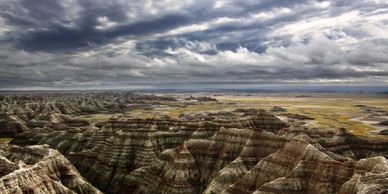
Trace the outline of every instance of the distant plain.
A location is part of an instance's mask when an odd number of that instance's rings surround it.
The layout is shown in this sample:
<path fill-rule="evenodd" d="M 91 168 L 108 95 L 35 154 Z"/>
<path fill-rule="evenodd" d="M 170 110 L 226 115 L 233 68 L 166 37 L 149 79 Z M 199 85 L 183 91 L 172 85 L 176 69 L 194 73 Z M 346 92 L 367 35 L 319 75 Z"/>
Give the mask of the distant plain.
<path fill-rule="evenodd" d="M 165 102 L 159 105 L 154 105 L 150 108 L 136 107 L 124 113 L 117 113 L 118 116 L 141 117 L 152 118 L 161 115 L 167 115 L 173 118 L 177 118 L 181 113 L 190 114 L 197 114 L 203 112 L 209 112 L 230 111 L 239 108 L 249 108 L 270 110 L 274 107 L 280 107 L 286 109 L 286 112 L 273 112 L 280 117 L 286 113 L 296 114 L 314 118 L 314 120 L 308 121 L 304 124 L 306 127 L 335 128 L 346 128 L 352 133 L 357 135 L 388 139 L 388 137 L 383 135 L 378 135 L 379 131 L 384 130 L 388 127 L 376 125 L 381 121 L 388 120 L 388 95 L 384 94 L 366 93 L 253 93 L 207 93 L 163 93 L 158 95 L 170 95 L 182 100 L 175 102 Z M 95 114 L 80 116 L 82 118 L 88 119 L 95 122 L 105 121 L 111 117 L 112 113 L 99 113 Z M 198 102 L 183 100 L 185 98 L 191 96 L 211 96 L 218 101 L 214 101 Z"/>

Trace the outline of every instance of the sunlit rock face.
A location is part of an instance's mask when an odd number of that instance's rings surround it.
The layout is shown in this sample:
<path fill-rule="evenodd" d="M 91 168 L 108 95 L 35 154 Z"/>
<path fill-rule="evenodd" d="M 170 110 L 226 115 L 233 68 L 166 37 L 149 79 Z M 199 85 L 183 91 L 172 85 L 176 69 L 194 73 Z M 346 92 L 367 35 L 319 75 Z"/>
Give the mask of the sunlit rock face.
<path fill-rule="evenodd" d="M 319 150 L 303 139 L 292 139 L 282 148 L 260 161 L 244 175 L 241 179 L 224 189 L 221 193 L 356 193 L 365 186 L 358 186 L 353 179 L 359 180 L 369 173 L 376 175 L 387 172 L 387 160 L 382 157 L 372 158 L 356 161 L 350 159 L 346 159 L 336 156 L 330 156 Z M 383 184 L 374 185 L 369 191 L 375 191 L 387 189 L 385 185 L 387 181 Z M 376 165 L 377 172 L 372 169 Z"/>
<path fill-rule="evenodd" d="M 0 163 L 0 193 L 15 193 L 42 194 L 51 193 L 55 194 L 84 193 L 99 194 L 101 192 L 90 184 L 81 176 L 73 165 L 60 153 L 43 145 L 37 146 L 20 147 L 14 146 L 1 148 Z"/>
<path fill-rule="evenodd" d="M 388 161 L 383 156 L 387 157 L 385 141 L 372 141 L 350 135 L 344 130 L 333 131 L 317 130 L 291 127 L 266 111 L 251 111 L 247 114 L 237 114 L 223 113 L 177 120 L 166 117 L 150 119 L 119 118 L 113 117 L 100 127 L 88 127 L 80 129 L 64 129 L 36 128 L 19 134 L 12 143 L 21 145 L 36 144 L 47 144 L 63 153 L 77 168 L 83 177 L 105 193 L 119 194 L 132 193 L 204 193 L 208 194 L 217 193 L 339 193 L 379 193 L 388 191 L 387 185 Z M 365 149 L 370 149 L 367 155 Z"/>
<path fill-rule="evenodd" d="M 291 138 L 298 135 L 302 134 L 307 135 L 312 138 L 313 142 L 322 146 L 329 151 L 340 155 L 349 157 L 355 159 L 360 159 L 368 157 L 372 157 L 381 156 L 388 157 L 388 141 L 383 139 L 371 138 L 353 135 L 343 128 L 327 130 L 328 129 L 310 129 L 299 127 L 291 127 L 289 128 L 283 128 L 278 134 L 287 138 Z"/>
<path fill-rule="evenodd" d="M 185 182 L 185 188 L 189 188 L 193 191 L 200 191 L 191 193 L 291 193 L 356 193 L 366 191 L 372 193 L 379 193 L 387 191 L 387 179 L 388 161 L 383 157 L 368 158 L 357 161 L 331 153 L 326 150 L 321 150 L 310 143 L 311 139 L 303 136 L 296 137 L 288 141 L 273 134 L 263 131 L 247 131 L 236 129 L 230 129 L 226 132 L 220 131 L 208 140 L 189 140 L 183 145 L 190 154 L 190 157 L 185 157 L 181 170 L 180 182 Z M 158 164 L 151 167 L 145 167 L 135 170 L 127 176 L 126 184 L 133 183 L 131 188 L 138 192 L 151 193 L 161 191 L 154 188 L 161 189 L 166 180 L 165 173 L 180 172 L 167 164 L 169 162 L 183 159 L 178 151 L 177 154 L 171 155 Z M 187 193 L 187 191 L 179 187 L 170 188 L 160 193 Z M 199 171 L 199 185 L 196 178 L 192 185 L 187 184 L 191 174 L 195 174 Z M 192 167 L 191 163 L 197 163 L 196 169 Z M 250 142 L 255 143 L 253 150 Z M 371 177 L 377 177 L 374 182 Z M 146 187 L 152 183 L 152 187 Z"/>
<path fill-rule="evenodd" d="M 248 141 L 249 135 L 252 131 L 261 129 L 278 130 L 286 125 L 274 116 L 262 111 L 256 115 L 242 118 L 232 117 L 225 119 L 183 120 L 175 120 L 167 118 L 153 119 L 119 119 L 113 118 L 107 122 L 102 128 L 91 127 L 83 130 L 77 129 L 54 130 L 49 128 L 39 128 L 20 134 L 12 143 L 25 145 L 32 144 L 48 144 L 66 155 L 80 171 L 85 178 L 103 190 L 115 193 L 125 176 L 136 169 L 149 166 L 159 162 L 160 158 L 165 150 L 172 149 L 181 146 L 185 141 L 204 140 L 211 138 L 227 138 L 231 128 L 247 128 L 242 130 L 246 134 L 240 141 L 236 154 L 242 147 L 244 141 Z M 227 161 L 216 165 L 222 165 L 231 161 L 233 159 L 227 159 Z M 216 145 L 213 145 L 213 149 L 217 150 Z M 200 180 L 202 185 L 205 180 Z M 233 135 L 239 135 L 238 132 Z M 192 149 L 196 149 L 194 145 Z"/>

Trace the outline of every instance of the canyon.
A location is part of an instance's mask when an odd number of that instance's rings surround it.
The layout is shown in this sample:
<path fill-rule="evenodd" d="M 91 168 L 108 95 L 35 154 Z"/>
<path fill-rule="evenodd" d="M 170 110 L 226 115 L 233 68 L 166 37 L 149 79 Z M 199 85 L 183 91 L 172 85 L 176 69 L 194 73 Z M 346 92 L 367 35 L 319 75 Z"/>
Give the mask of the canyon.
<path fill-rule="evenodd" d="M 388 193 L 388 139 L 357 135 L 345 128 L 328 127 L 310 127 L 306 125 L 307 121 L 314 120 L 312 116 L 287 113 L 287 109 L 279 107 L 265 110 L 256 106 L 241 107 L 212 98 L 202 96 L 181 98 L 171 95 L 135 94 L 126 92 L 120 93 L 109 93 L 69 93 L 63 94 L 3 95 L 0 99 L 1 126 L 0 137 L 12 138 L 8 144 L 3 144 L 0 150 L 1 168 L 0 189 L 1 193 L 103 193 L 114 194 L 137 193 L 203 193 L 207 194 L 224 193 L 254 194 L 267 193 Z M 234 109 L 221 109 L 214 111 L 204 111 L 203 106 L 234 107 Z M 288 117 L 286 121 L 281 117 Z"/>

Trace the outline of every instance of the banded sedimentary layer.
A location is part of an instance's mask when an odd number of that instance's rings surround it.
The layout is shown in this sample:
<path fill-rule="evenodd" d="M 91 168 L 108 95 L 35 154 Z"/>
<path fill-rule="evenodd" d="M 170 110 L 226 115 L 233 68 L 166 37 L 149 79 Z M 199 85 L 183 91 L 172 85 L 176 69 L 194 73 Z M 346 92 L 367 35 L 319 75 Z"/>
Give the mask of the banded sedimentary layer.
<path fill-rule="evenodd" d="M 343 140 L 352 137 L 341 129 L 337 134 L 330 134 L 320 131 L 306 131 L 287 128 L 285 124 L 272 115 L 264 112 L 259 111 L 255 116 L 237 119 L 220 120 L 187 121 L 167 119 L 111 119 L 101 128 L 90 128 L 84 131 L 76 130 L 31 131 L 20 134 L 13 142 L 19 144 L 37 144 L 46 143 L 64 153 L 77 167 L 85 178 L 107 193 L 245 193 L 355 193 L 366 190 L 371 192 L 386 191 L 386 182 L 384 178 L 387 171 L 387 160 L 383 157 L 368 158 L 357 161 L 353 159 L 362 149 L 342 151 L 352 147 L 348 145 L 344 147 L 340 142 L 350 142 Z M 336 154 L 331 151 L 346 153 L 344 157 Z M 330 144 L 325 144 L 320 138 L 325 138 Z M 379 181 L 372 181 L 370 177 L 377 177 Z M 352 138 L 359 143 L 362 139 Z"/>
<path fill-rule="evenodd" d="M 44 194 L 48 193 L 59 194 L 81 193 L 86 194 L 93 193 L 97 194 L 101 192 L 85 181 L 72 164 L 62 154 L 55 150 L 47 148 L 49 146 L 36 146 L 22 147 L 12 146 L 9 148 L 2 148 L 0 158 L 0 193 L 12 193 Z"/>
<path fill-rule="evenodd" d="M 289 126 L 272 114 L 261 110 L 251 109 L 239 109 L 229 112 L 200 113 L 196 115 L 182 114 L 176 119 L 165 117 L 147 119 L 139 118 L 114 117 L 99 124 L 77 122 L 54 109 L 59 106 L 44 105 L 51 108 L 39 116 L 39 121 L 46 120 L 50 125 L 33 126 L 29 115 L 29 121 L 24 120 L 20 114 L 17 118 L 30 129 L 20 131 L 13 140 L 12 144 L 25 145 L 47 144 L 52 148 L 60 151 L 78 170 L 82 176 L 101 191 L 111 194 L 142 193 L 186 193 L 190 194 L 235 193 L 242 194 L 255 193 L 371 193 L 387 193 L 388 160 L 388 142 L 351 135 L 346 129 L 328 130 Z M 113 102 L 108 102 L 97 105 L 91 100 L 75 100 L 81 106 L 95 104 L 97 110 L 109 109 L 118 110 L 127 101 L 119 98 Z M 5 167 L 1 174 L 10 174 L 20 168 L 11 158 L 0 162 Z M 31 108 L 33 117 L 39 115 L 36 108 Z M 81 114 L 76 110 L 70 114 Z M 64 185 L 71 190 L 72 186 Z M 51 173 L 50 170 L 41 174 Z M 21 176 L 13 178 L 19 180 Z"/>
<path fill-rule="evenodd" d="M 388 141 L 383 139 L 371 138 L 353 135 L 343 128 L 339 129 L 330 129 L 332 130 L 315 128 L 315 129 L 299 127 L 292 127 L 288 128 L 283 128 L 278 134 L 288 138 L 303 134 L 307 135 L 312 138 L 315 143 L 319 144 L 329 151 L 345 156 L 350 157 L 354 159 L 363 159 L 361 158 L 380 156 L 388 157 Z"/>
<path fill-rule="evenodd" d="M 89 126 L 91 123 L 84 119 L 75 118 L 75 116 L 99 113 L 121 113 L 130 110 L 135 106 L 146 107 L 150 100 L 153 104 L 156 101 L 175 101 L 175 99 L 170 97 L 151 95 L 142 95 L 125 92 L 110 93 L 98 92 L 94 93 L 90 92 L 81 94 L 77 93 L 60 93 L 56 94 L 46 93 L 12 94 L 6 95 L 4 94 L 0 95 L 0 137 L 13 137 L 18 134 L 31 128 L 47 127 L 56 129 L 74 127 L 80 127 Z"/>
<path fill-rule="evenodd" d="M 252 131 L 258 129 L 278 130 L 286 125 L 274 116 L 262 111 L 258 115 L 242 118 L 231 118 L 228 120 L 217 120 L 217 119 L 197 121 L 190 121 L 166 119 L 111 119 L 101 128 L 92 127 L 84 130 L 79 129 L 51 130 L 48 128 L 40 128 L 25 132 L 17 136 L 12 143 L 24 145 L 47 144 L 65 154 L 81 172 L 84 177 L 99 188 L 110 193 L 115 193 L 119 192 L 119 186 L 128 174 L 134 170 L 145 166 L 149 166 L 158 161 L 163 151 L 181 146 L 184 141 L 193 140 L 205 140 L 230 128 L 245 128 L 246 132 Z"/>

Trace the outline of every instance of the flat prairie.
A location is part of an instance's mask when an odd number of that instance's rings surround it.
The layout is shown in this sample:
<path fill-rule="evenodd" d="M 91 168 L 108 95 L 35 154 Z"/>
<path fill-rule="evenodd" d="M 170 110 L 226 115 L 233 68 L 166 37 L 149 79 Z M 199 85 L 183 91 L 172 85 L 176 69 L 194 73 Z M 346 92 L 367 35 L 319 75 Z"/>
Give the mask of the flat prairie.
<path fill-rule="evenodd" d="M 218 101 L 202 101 L 204 102 L 185 100 L 166 102 L 148 107 L 149 108 L 137 107 L 133 108 L 124 113 L 115 113 L 119 116 L 127 116 L 147 118 L 152 118 L 161 115 L 167 115 L 173 118 L 177 118 L 181 113 L 190 114 L 199 114 L 202 112 L 208 112 L 231 111 L 240 108 L 250 109 L 249 108 L 270 110 L 274 107 L 280 107 L 286 110 L 283 112 L 275 112 L 273 113 L 282 118 L 289 113 L 315 118 L 312 120 L 305 121 L 304 125 L 308 127 L 331 128 L 345 128 L 357 135 L 381 138 L 388 138 L 386 135 L 378 135 L 378 131 L 388 129 L 388 126 L 382 126 L 378 125 L 379 122 L 388 120 L 388 95 L 381 94 L 359 93 L 261 93 L 257 94 L 227 93 L 201 93 L 185 94 L 179 93 L 167 94 L 163 93 L 162 95 L 170 95 L 182 100 L 188 96 L 211 96 Z M 96 121 L 104 121 L 111 117 L 112 113 L 103 114 L 99 113 L 80 117 Z"/>
<path fill-rule="evenodd" d="M 290 113 L 298 114 L 314 118 L 314 121 L 308 123 L 309 127 L 320 127 L 331 128 L 329 127 L 345 128 L 355 134 L 365 136 L 385 137 L 376 133 L 380 130 L 385 130 L 382 127 L 377 125 L 377 123 L 384 120 L 388 120 L 388 98 L 385 96 L 376 95 L 360 96 L 347 94 L 342 96 L 337 94 L 332 96 L 325 94 L 322 98 L 317 95 L 301 96 L 284 96 L 280 95 L 270 96 L 257 95 L 243 96 L 234 96 L 226 95 L 217 97 L 218 100 L 227 104 L 235 104 L 239 106 L 247 108 L 250 107 L 258 107 L 269 110 L 276 106 L 284 108 Z"/>

